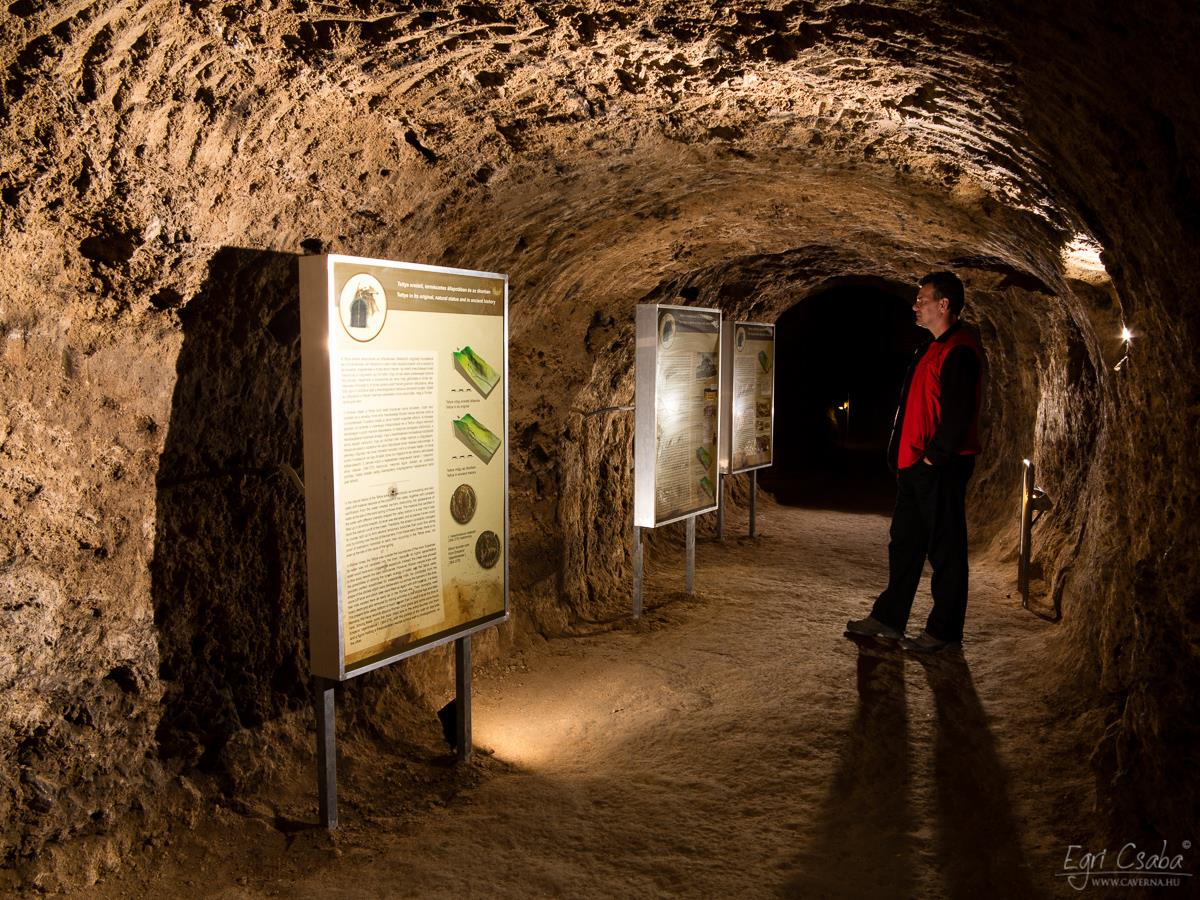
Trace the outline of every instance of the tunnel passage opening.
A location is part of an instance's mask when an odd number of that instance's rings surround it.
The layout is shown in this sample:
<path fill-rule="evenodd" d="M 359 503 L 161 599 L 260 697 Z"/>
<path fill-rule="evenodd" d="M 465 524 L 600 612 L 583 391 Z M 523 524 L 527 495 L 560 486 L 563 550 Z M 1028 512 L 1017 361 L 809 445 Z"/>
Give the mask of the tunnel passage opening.
<path fill-rule="evenodd" d="M 927 335 L 915 325 L 912 307 L 915 287 L 877 277 L 843 278 L 823 286 L 785 311 L 776 322 L 777 381 L 775 403 L 774 464 L 763 473 L 762 484 L 780 503 L 803 507 L 888 513 L 894 501 L 894 479 L 887 466 L 886 447 L 903 379 L 914 350 Z"/>

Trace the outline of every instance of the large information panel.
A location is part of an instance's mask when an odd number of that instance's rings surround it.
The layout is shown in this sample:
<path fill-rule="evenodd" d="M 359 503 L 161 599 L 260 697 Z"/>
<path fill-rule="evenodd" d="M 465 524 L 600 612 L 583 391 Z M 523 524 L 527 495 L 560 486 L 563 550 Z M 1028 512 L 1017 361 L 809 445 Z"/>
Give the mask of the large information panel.
<path fill-rule="evenodd" d="M 507 616 L 507 279 L 505 275 L 325 254 L 300 259 L 304 434 L 311 662 L 314 675 L 342 680 L 501 621 Z"/>
<path fill-rule="evenodd" d="M 721 312 L 710 309 L 640 304 L 636 312 L 635 526 L 654 527 L 716 509 L 718 476 Z"/>
<path fill-rule="evenodd" d="M 722 326 L 722 422 L 721 472 L 731 474 L 769 466 L 773 462 L 774 372 L 775 346 L 774 325 L 759 323 L 725 321 Z"/>

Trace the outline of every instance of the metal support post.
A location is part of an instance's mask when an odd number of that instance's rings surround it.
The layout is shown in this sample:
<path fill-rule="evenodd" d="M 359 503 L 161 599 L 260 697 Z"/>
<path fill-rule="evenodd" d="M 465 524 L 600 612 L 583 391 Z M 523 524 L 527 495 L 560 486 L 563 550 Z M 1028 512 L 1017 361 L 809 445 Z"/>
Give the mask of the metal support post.
<path fill-rule="evenodd" d="M 472 671 L 471 652 L 471 637 L 467 636 L 455 640 L 456 701 L 455 705 L 456 721 L 457 753 L 460 763 L 469 760 L 473 752 L 472 737 L 471 704 Z"/>
<path fill-rule="evenodd" d="M 317 737 L 317 765 L 320 824 L 331 831 L 338 827 L 336 763 L 336 746 L 335 681 L 318 676 L 314 678 Z"/>
<path fill-rule="evenodd" d="M 757 469 L 753 469 L 750 473 L 749 523 L 749 536 L 752 538 L 756 536 L 756 507 L 757 485 Z"/>
<path fill-rule="evenodd" d="M 725 502 L 725 475 L 718 473 L 718 491 L 717 496 L 718 500 L 717 519 L 717 539 L 723 542 L 724 532 Z"/>
<path fill-rule="evenodd" d="M 643 551 L 642 528 L 634 524 L 633 529 L 633 566 L 634 570 L 633 605 L 633 618 L 640 618 L 642 611 L 643 573 Z"/>
<path fill-rule="evenodd" d="M 686 534 L 686 554 L 687 558 L 685 578 L 685 592 L 689 595 L 695 594 L 695 554 L 696 532 L 696 515 L 687 517 Z"/>
<path fill-rule="evenodd" d="M 1032 545 L 1032 530 L 1043 513 L 1051 507 L 1051 501 L 1044 491 L 1036 487 L 1034 463 L 1026 458 L 1023 462 L 1022 483 L 1022 497 L 1018 555 L 1018 590 L 1022 599 L 1022 607 L 1031 610 L 1041 617 L 1054 621 L 1061 620 L 1061 609 L 1057 594 L 1054 601 L 1054 615 L 1047 615 L 1032 608 L 1030 604 L 1030 576 Z"/>
<path fill-rule="evenodd" d="M 1032 462 L 1026 458 L 1023 462 L 1022 477 L 1021 514 L 1019 536 L 1018 575 L 1018 590 L 1022 599 L 1022 607 L 1028 608 L 1029 593 L 1028 572 L 1030 558 L 1032 510 L 1031 498 L 1034 487 L 1034 468 Z"/>

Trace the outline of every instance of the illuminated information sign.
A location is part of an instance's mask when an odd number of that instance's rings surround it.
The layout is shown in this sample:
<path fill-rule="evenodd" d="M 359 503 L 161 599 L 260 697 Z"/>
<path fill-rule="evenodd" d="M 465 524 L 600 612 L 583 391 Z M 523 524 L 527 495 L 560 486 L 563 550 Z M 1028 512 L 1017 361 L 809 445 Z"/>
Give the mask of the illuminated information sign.
<path fill-rule="evenodd" d="M 722 427 L 721 472 L 731 474 L 769 466 L 773 460 L 773 402 L 775 343 L 773 325 L 759 323 L 726 321 L 722 327 L 723 422 Z"/>
<path fill-rule="evenodd" d="M 654 527 L 717 508 L 719 429 L 721 312 L 711 309 L 640 304 L 636 312 L 635 526 Z"/>
<path fill-rule="evenodd" d="M 300 258 L 304 435 L 311 666 L 314 674 L 339 681 L 499 622 L 507 616 L 508 511 L 507 506 L 507 279 L 506 275 L 334 255 Z"/>

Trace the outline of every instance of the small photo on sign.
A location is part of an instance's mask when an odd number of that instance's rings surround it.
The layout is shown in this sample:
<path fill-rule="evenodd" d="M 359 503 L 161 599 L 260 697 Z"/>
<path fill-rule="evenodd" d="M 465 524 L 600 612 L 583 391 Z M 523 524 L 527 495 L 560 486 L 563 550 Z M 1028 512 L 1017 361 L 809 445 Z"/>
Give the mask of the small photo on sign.
<path fill-rule="evenodd" d="M 674 340 L 676 331 L 676 324 L 675 317 L 669 313 L 663 313 L 661 320 L 659 330 L 660 345 L 664 349 L 669 349 Z"/>
<path fill-rule="evenodd" d="M 339 310 L 341 322 L 347 333 L 357 341 L 370 341 L 380 333 L 386 320 L 387 306 L 386 298 L 382 284 L 372 275 L 365 273 L 359 273 L 352 276 L 343 287 L 339 296 Z"/>

